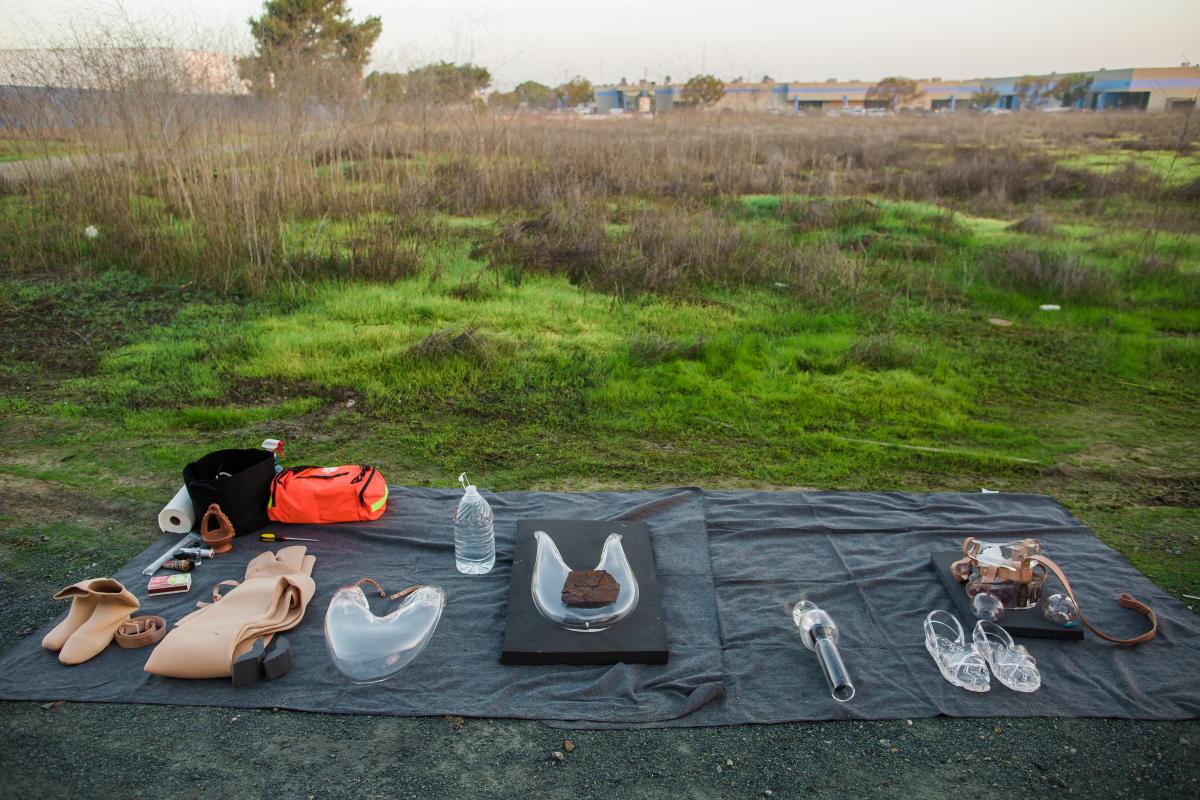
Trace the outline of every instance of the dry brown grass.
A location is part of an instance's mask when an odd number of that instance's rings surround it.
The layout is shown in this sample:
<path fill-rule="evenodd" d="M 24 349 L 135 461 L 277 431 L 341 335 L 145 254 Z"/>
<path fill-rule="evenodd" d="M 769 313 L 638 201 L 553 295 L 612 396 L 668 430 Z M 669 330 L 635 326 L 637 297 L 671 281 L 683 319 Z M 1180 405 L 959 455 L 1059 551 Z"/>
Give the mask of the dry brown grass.
<path fill-rule="evenodd" d="M 80 158 L 77 168 L 7 188 L 0 223 L 0 260 L 13 270 L 56 269 L 65 261 L 129 265 L 156 276 L 189 279 L 223 289 L 258 290 L 332 275 L 381 279 L 410 276 L 450 232 L 433 220 L 436 214 L 500 216 L 512 221 L 480 249 L 518 281 L 522 270 L 554 271 L 610 291 L 674 291 L 699 282 L 778 281 L 814 297 L 856 282 L 856 267 L 843 252 L 819 248 L 801 250 L 731 221 L 718 200 L 756 193 L 826 197 L 879 195 L 935 202 L 975 213 L 1014 216 L 1045 203 L 1093 203 L 1092 211 L 1117 204 L 1128 223 L 1141 214 L 1161 227 L 1199 228 L 1194 186 L 1169 191 L 1148 173 L 1101 174 L 1059 167 L 1047 149 L 1107 148 L 1119 134 L 1150 149 L 1189 144 L 1172 115 L 939 116 L 866 119 L 679 112 L 651 120 L 378 108 L 356 105 L 320 108 L 283 99 L 181 97 L 143 82 L 126 86 L 110 81 L 98 108 L 81 108 L 74 133 L 96 157 Z M 864 200 L 828 200 L 780 206 L 796 231 L 871 222 L 877 210 Z M 100 228 L 100 238 L 84 242 L 79 234 L 87 224 Z"/>
<path fill-rule="evenodd" d="M 987 255 L 983 264 L 983 274 L 997 285 L 1030 293 L 1042 292 L 1049 296 L 1071 301 L 1086 300 L 1109 300 L 1117 287 L 1117 279 L 1112 274 L 1082 263 L 1076 256 L 1053 251 L 1010 247 Z"/>

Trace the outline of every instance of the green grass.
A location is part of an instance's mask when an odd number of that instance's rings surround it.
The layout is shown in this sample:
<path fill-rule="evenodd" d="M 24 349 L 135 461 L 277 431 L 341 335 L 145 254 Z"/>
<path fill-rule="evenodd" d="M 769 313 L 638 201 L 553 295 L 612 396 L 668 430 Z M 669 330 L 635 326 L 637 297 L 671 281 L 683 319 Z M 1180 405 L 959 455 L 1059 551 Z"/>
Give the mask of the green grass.
<path fill-rule="evenodd" d="M 40 140 L 10 139 L 0 138 L 0 163 L 8 163 L 31 159 L 61 156 L 82 152 L 82 147 L 77 144 L 54 140 Z"/>
<path fill-rule="evenodd" d="M 1162 150 L 1136 150 L 1116 149 L 1104 152 L 1075 153 L 1058 161 L 1064 167 L 1089 170 L 1100 173 L 1118 172 L 1130 167 L 1144 170 L 1161 179 L 1169 186 L 1182 186 L 1200 178 L 1200 155 Z"/>
<path fill-rule="evenodd" d="M 706 285 L 677 296 L 645 294 L 616 298 L 548 273 L 526 273 L 517 285 L 471 255 L 473 241 L 495 229 L 490 217 L 441 219 L 449 237 L 423 250 L 415 275 L 394 281 L 331 280 L 252 298 L 211 294 L 88 266 L 52 279 L 8 278 L 0 311 L 9 330 L 0 367 L 0 477 L 22 490 L 49 484 L 70 495 L 121 499 L 127 550 L 150 535 L 152 514 L 177 483 L 181 465 L 208 450 L 282 436 L 293 464 L 356 460 L 376 462 L 393 483 L 449 485 L 463 469 L 488 488 L 648 486 L 670 484 L 978 491 L 980 487 L 1054 493 L 1171 592 L 1200 591 L 1197 495 L 1200 381 L 1200 244 L 1192 234 L 1161 234 L 1146 242 L 1137 231 L 1092 227 L 1085 218 L 1061 220 L 1049 235 L 1015 234 L 1006 220 L 950 215 L 938 206 L 871 198 L 866 211 L 852 203 L 823 228 L 799 225 L 779 209 L 824 199 L 752 196 L 729 211 L 744 225 L 774 227 L 799 245 L 816 242 L 861 254 L 866 264 L 862 287 L 817 304 L 773 285 Z M 1016 251 L 1050 254 L 1111 277 L 1102 290 L 1047 313 L 1037 306 L 1062 299 L 1003 276 Z M 20 515 L 0 520 L 0 566 L 17 570 L 41 529 Z M 337 253 L 362 222 L 291 222 L 283 240 L 301 251 L 319 236 Z M 1172 267 L 1139 272 L 1138 248 Z"/>

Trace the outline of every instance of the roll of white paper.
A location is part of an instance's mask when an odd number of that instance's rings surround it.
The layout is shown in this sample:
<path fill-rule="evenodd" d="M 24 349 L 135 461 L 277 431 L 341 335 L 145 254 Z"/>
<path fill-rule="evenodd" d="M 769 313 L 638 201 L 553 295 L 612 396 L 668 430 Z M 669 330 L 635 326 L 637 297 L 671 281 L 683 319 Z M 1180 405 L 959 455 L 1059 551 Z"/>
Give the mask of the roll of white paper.
<path fill-rule="evenodd" d="M 185 534 L 193 529 L 196 519 L 191 499 L 185 486 L 182 486 L 172 499 L 160 512 L 158 516 L 159 528 L 164 532 Z"/>

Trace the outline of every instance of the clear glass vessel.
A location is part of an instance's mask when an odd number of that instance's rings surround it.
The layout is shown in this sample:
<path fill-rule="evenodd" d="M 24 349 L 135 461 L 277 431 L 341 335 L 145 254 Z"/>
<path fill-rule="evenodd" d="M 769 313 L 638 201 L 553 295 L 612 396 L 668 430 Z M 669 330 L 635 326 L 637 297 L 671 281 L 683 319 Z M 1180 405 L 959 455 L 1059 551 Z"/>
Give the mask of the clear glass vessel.
<path fill-rule="evenodd" d="M 544 617 L 568 630 L 579 632 L 598 632 L 607 629 L 634 611 L 639 599 L 638 582 L 623 550 L 621 534 L 611 533 L 605 541 L 600 561 L 593 569 L 607 571 L 619 585 L 618 597 L 613 603 L 595 607 L 567 606 L 562 600 L 563 586 L 571 570 L 565 563 L 551 537 L 545 531 L 535 531 L 536 555 L 531 584 L 532 597 L 535 606 Z"/>
<path fill-rule="evenodd" d="M 839 702 L 847 702 L 853 698 L 856 690 L 838 650 L 839 631 L 831 617 L 809 600 L 800 600 L 792 609 L 793 624 L 800 630 L 805 647 L 816 654 L 819 663 L 830 687 L 832 698 Z"/>
<path fill-rule="evenodd" d="M 1003 609 L 1028 609 L 1036 606 L 1041 599 L 1044 580 L 1044 574 L 1034 576 L 1032 580 L 1025 582 L 997 579 L 982 574 L 977 570 L 973 570 L 965 588 L 968 597 L 974 599 L 981 594 L 988 594 L 1000 602 Z"/>
<path fill-rule="evenodd" d="M 976 618 L 997 622 L 1003 617 L 1005 611 L 1004 604 L 997 596 L 988 592 L 980 592 L 972 598 L 972 610 Z"/>
<path fill-rule="evenodd" d="M 1068 627 L 1079 625 L 1079 616 L 1078 609 L 1071 597 L 1061 592 L 1044 597 L 1042 603 L 1043 616 L 1048 620 L 1061 626 Z"/>
<path fill-rule="evenodd" d="M 422 586 L 394 594 L 390 599 L 405 598 L 400 606 L 387 615 L 378 616 L 373 613 L 359 584 L 340 588 L 331 601 L 325 617 L 324 630 L 327 649 L 337 669 L 356 683 L 373 683 L 385 680 L 404 668 L 423 651 L 438 624 L 445 602 L 445 593 L 440 587 Z M 374 580 L 363 579 L 376 587 L 382 597 L 385 593 Z"/>
<path fill-rule="evenodd" d="M 986 593 L 995 597 L 1006 610 L 1028 609 L 1037 605 L 1041 599 L 1046 570 L 1039 563 L 1027 568 L 1029 558 L 1037 555 L 1040 551 L 1038 543 L 1032 540 L 1008 542 L 977 542 L 976 558 L 978 563 L 973 565 L 967 578 L 965 590 L 968 596 L 973 599 L 979 594 Z"/>

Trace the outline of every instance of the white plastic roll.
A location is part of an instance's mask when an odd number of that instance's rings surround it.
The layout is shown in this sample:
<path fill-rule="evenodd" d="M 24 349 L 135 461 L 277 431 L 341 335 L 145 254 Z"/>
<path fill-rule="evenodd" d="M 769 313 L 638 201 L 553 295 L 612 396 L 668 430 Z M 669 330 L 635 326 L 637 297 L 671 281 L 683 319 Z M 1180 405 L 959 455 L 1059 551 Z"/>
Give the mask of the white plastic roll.
<path fill-rule="evenodd" d="M 186 533 L 192 530 L 196 520 L 192 502 L 185 486 L 182 486 L 172 499 L 160 512 L 158 516 L 158 521 L 160 528 L 163 532 L 176 533 Z"/>

